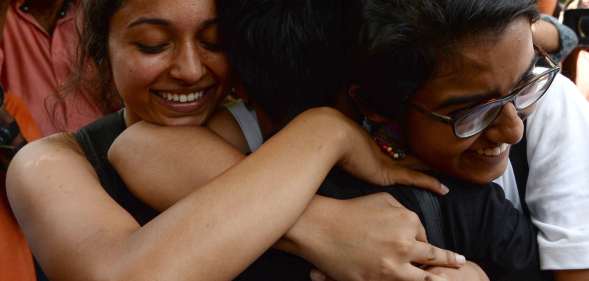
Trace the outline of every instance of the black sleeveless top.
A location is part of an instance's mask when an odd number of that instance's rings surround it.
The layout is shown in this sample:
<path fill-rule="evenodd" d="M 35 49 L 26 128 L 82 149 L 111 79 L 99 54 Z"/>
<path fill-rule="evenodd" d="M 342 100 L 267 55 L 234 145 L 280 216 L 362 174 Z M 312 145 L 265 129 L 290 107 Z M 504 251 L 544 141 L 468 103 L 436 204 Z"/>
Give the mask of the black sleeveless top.
<path fill-rule="evenodd" d="M 75 135 L 77 141 L 85 152 L 87 158 L 94 168 L 101 183 L 106 192 L 121 206 L 126 210 L 138 221 L 140 225 L 144 225 L 155 217 L 158 213 L 156 210 L 143 203 L 131 194 L 116 171 L 110 164 L 107 158 L 107 154 L 110 147 L 114 141 L 123 131 L 126 127 L 122 110 L 102 118 L 95 122 L 79 130 Z"/>
<path fill-rule="evenodd" d="M 540 271 L 536 231 L 528 217 L 517 211 L 505 197 L 501 188 L 494 184 L 478 186 L 461 182 L 451 178 L 441 178 L 442 182 L 451 188 L 451 192 L 445 196 L 439 197 L 423 190 L 406 187 L 376 187 L 361 181 L 338 169 L 333 169 L 319 190 L 319 194 L 339 199 L 346 199 L 379 192 L 388 192 L 406 207 L 418 214 L 426 230 L 429 241 L 434 245 L 461 253 L 469 260 L 479 264 L 492 280 L 552 280 Z M 142 225 L 154 218 L 158 213 L 132 195 L 107 159 L 107 151 L 118 135 L 126 128 L 122 111 L 107 116 L 83 128 L 74 135 L 76 139 L 83 149 L 88 159 L 94 167 L 102 185 L 108 194 Z M 309 273 L 312 265 L 300 258 L 277 250 L 269 249 L 235 280 L 273 280 L 282 281 L 309 280 Z"/>

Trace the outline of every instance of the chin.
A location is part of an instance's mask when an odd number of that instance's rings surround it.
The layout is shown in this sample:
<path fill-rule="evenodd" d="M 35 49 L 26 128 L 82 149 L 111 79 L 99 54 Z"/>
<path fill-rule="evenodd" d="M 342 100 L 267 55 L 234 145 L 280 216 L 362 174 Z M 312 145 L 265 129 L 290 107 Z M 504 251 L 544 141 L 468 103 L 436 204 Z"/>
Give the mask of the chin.
<path fill-rule="evenodd" d="M 491 182 L 501 176 L 506 171 L 507 163 L 500 165 L 491 169 L 479 169 L 481 170 L 474 169 L 462 170 L 456 177 L 460 179 L 465 181 L 483 185 Z"/>

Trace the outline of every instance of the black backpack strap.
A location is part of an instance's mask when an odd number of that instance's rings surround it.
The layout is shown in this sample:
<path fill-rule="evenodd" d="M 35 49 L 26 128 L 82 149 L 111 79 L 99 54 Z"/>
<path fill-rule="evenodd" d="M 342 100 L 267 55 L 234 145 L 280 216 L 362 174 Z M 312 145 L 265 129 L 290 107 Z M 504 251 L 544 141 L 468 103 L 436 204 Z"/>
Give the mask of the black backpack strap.
<path fill-rule="evenodd" d="M 529 166 L 527 158 L 527 141 L 526 136 L 527 122 L 524 122 L 524 134 L 522 140 L 518 143 L 512 146 L 510 151 L 510 155 L 509 157 L 512 165 L 516 180 L 520 202 L 523 212 L 529 217 L 529 210 L 525 200 L 526 190 L 529 172 Z"/>
<path fill-rule="evenodd" d="M 412 188 L 411 190 L 415 197 L 421 211 L 421 218 L 423 225 L 426 230 L 428 241 L 431 244 L 441 248 L 445 248 L 444 224 L 443 223 L 440 205 L 437 196 L 428 191 L 420 189 Z"/>

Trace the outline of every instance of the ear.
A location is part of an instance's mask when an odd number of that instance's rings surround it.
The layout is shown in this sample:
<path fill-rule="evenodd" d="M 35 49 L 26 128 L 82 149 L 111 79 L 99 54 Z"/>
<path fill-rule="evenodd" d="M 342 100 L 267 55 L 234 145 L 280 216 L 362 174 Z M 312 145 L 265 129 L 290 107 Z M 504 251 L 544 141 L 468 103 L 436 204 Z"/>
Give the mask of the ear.
<path fill-rule="evenodd" d="M 394 121 L 377 113 L 370 109 L 370 107 L 363 103 L 360 96 L 360 86 L 353 84 L 348 89 L 347 94 L 352 100 L 359 111 L 364 116 L 370 121 L 377 124 L 388 123 Z"/>

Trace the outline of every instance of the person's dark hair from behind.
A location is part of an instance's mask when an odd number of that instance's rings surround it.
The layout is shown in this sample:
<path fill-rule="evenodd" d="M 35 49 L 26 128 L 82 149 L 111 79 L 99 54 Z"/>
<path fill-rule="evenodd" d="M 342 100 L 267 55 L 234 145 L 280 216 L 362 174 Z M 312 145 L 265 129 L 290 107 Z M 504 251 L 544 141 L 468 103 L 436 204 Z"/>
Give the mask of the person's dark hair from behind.
<path fill-rule="evenodd" d="M 83 23 L 79 31 L 79 46 L 77 51 L 76 66 L 70 82 L 67 86 L 66 91 L 71 92 L 80 92 L 90 95 L 88 99 L 96 104 L 102 112 L 107 113 L 117 109 L 121 106 L 121 101 L 115 89 L 110 64 L 108 53 L 108 37 L 111 19 L 115 13 L 122 7 L 124 0 L 82 0 Z"/>
<path fill-rule="evenodd" d="M 311 107 L 330 105 L 349 82 L 352 50 L 357 38 L 357 30 L 361 7 L 360 0 L 291 0 L 287 1 L 273 0 L 218 0 L 217 4 L 219 31 L 219 35 L 231 65 L 244 87 L 248 96 L 269 115 L 273 121 L 283 125 L 296 115 Z"/>
<path fill-rule="evenodd" d="M 404 102 L 417 92 L 423 84 L 434 77 L 441 66 L 449 64 L 459 66 L 461 47 L 465 40 L 483 38 L 498 35 L 515 19 L 523 16 L 529 18 L 531 22 L 536 20 L 538 16 L 534 0 L 478 0 L 474 1 L 456 0 L 366 0 L 363 13 L 363 26 L 360 31 L 356 73 L 357 82 L 360 86 L 358 94 L 359 101 L 367 106 L 374 112 L 390 118 L 400 118 L 403 113 Z"/>

